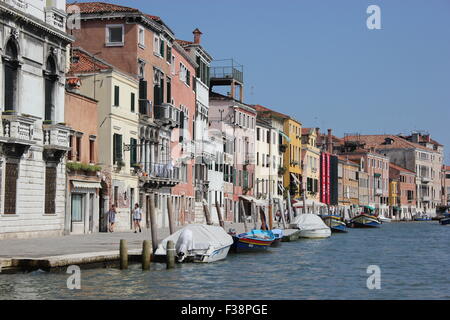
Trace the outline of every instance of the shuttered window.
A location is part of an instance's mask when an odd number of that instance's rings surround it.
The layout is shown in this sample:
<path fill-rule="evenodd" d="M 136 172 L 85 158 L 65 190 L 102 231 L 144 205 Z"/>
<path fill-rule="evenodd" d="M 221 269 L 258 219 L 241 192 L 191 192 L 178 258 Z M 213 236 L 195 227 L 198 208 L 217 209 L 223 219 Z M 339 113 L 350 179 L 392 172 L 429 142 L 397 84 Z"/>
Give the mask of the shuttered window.
<path fill-rule="evenodd" d="M 131 138 L 130 141 L 130 166 L 137 164 L 137 140 L 133 138 Z"/>
<path fill-rule="evenodd" d="M 131 93 L 131 98 L 130 105 L 131 109 L 130 107 L 132 113 L 136 112 L 135 111 L 135 93 Z"/>
<path fill-rule="evenodd" d="M 120 89 L 119 86 L 114 86 L 114 106 L 119 106 L 120 93 Z"/>
<path fill-rule="evenodd" d="M 114 134 L 113 139 L 113 163 L 116 164 L 122 161 L 122 135 L 118 134 Z"/>

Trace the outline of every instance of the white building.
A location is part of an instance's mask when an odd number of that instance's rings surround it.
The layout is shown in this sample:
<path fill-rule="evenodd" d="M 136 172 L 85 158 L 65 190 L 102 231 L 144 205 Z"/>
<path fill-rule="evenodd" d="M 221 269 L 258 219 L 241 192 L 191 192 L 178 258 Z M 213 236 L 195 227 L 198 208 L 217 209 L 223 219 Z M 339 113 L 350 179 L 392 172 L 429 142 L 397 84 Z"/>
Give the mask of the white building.
<path fill-rule="evenodd" d="M 2 109 L 0 129 L 0 238 L 62 235 L 64 228 L 64 219 L 66 171 L 63 157 L 68 148 L 68 128 L 64 126 L 65 73 L 66 67 L 66 48 L 72 40 L 65 32 L 65 1 L 17 0 L 0 1 L 0 53 L 2 57 L 0 64 L 0 105 Z"/>

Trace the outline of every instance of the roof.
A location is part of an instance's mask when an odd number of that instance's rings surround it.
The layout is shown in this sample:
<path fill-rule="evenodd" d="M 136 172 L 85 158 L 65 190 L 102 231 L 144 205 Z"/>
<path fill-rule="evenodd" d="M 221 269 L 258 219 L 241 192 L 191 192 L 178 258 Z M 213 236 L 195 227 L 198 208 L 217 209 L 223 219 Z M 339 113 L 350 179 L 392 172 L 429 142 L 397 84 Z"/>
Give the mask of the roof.
<path fill-rule="evenodd" d="M 83 50 L 79 48 L 74 48 L 72 51 L 72 60 L 68 74 L 68 75 L 77 74 L 89 73 L 98 72 L 105 70 L 113 70 L 112 66 L 109 65 L 88 53 L 88 52 Z M 75 57 L 79 61 L 73 61 Z"/>
<path fill-rule="evenodd" d="M 389 164 L 390 168 L 392 168 L 402 172 L 406 172 L 409 173 L 414 174 L 416 173 L 410 170 L 397 165 L 393 163 L 391 163 Z"/>
<path fill-rule="evenodd" d="M 133 8 L 109 3 L 99 2 L 74 2 L 76 3 L 67 4 L 67 6 L 75 5 L 80 8 L 80 13 L 101 13 L 120 12 L 139 13 L 141 12 L 137 9 Z"/>
<path fill-rule="evenodd" d="M 360 135 L 356 136 L 346 136 L 344 140 L 346 142 L 351 141 L 355 141 L 360 142 L 365 144 L 366 149 L 374 148 L 379 150 L 380 149 L 412 149 L 412 148 L 425 150 L 430 151 L 431 150 L 419 144 L 411 142 L 403 138 L 397 136 L 391 135 Z M 387 139 L 390 139 L 391 143 L 386 143 Z"/>
<path fill-rule="evenodd" d="M 175 39 L 175 42 L 179 43 L 182 46 L 192 45 L 196 43 L 193 42 L 179 39 Z"/>
<path fill-rule="evenodd" d="M 278 117 L 285 119 L 292 119 L 291 117 L 282 113 L 273 110 L 268 108 L 261 105 L 252 105 L 252 106 L 257 112 L 262 113 L 270 113 Z"/>

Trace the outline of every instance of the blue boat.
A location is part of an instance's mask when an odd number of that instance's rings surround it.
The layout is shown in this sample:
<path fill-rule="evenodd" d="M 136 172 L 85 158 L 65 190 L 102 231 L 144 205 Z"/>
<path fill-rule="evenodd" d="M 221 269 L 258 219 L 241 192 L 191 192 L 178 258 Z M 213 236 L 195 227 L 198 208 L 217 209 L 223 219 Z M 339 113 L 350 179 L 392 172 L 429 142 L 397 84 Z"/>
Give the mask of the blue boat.
<path fill-rule="evenodd" d="M 441 225 L 450 225 L 450 213 L 446 212 L 444 214 L 444 218 L 440 219 L 439 221 Z"/>
<path fill-rule="evenodd" d="M 322 218 L 325 224 L 331 229 L 332 233 L 347 233 L 347 227 L 345 222 L 343 222 L 340 216 L 328 215 L 326 216 L 322 216 Z"/>
<path fill-rule="evenodd" d="M 357 228 L 376 228 L 380 227 L 381 223 L 379 219 L 376 217 L 371 215 L 365 214 L 361 214 L 350 220 L 350 227 Z"/>
<path fill-rule="evenodd" d="M 284 236 L 284 231 L 280 229 L 276 229 L 272 230 L 273 235 L 274 233 L 275 239 L 271 246 L 276 247 L 274 246 L 279 246 L 281 244 L 283 236 Z"/>
<path fill-rule="evenodd" d="M 233 238 L 234 242 L 232 246 L 232 250 L 236 252 L 255 251 L 264 251 L 268 249 L 276 239 L 276 238 L 272 231 L 260 230 L 252 230 L 251 232 L 243 233 L 244 234 L 235 235 L 231 234 Z"/>
<path fill-rule="evenodd" d="M 422 222 L 427 221 L 432 221 L 432 218 L 429 216 L 425 214 L 421 214 L 423 215 L 416 216 L 414 219 L 414 221 Z"/>

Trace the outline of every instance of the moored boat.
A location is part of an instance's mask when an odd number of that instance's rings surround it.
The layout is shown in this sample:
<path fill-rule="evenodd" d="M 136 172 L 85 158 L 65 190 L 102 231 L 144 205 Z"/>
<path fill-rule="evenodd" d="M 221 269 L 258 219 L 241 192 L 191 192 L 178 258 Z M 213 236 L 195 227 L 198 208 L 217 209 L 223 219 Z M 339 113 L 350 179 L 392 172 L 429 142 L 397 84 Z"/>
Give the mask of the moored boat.
<path fill-rule="evenodd" d="M 264 230 L 253 230 L 247 233 L 243 233 L 238 235 L 232 235 L 233 241 L 232 250 L 236 252 L 251 251 L 263 251 L 268 249 L 272 244 L 276 238 L 272 231 Z"/>
<path fill-rule="evenodd" d="M 325 224 L 330 228 L 332 233 L 348 233 L 346 223 L 342 221 L 341 217 L 339 216 L 327 215 L 329 216 L 322 216 L 322 218 Z"/>
<path fill-rule="evenodd" d="M 392 222 L 392 219 L 388 218 L 384 216 L 379 216 L 378 220 L 379 219 L 382 223 L 388 223 Z"/>
<path fill-rule="evenodd" d="M 439 220 L 439 223 L 442 225 L 450 225 L 450 213 L 446 212 L 443 214 L 443 218 Z"/>
<path fill-rule="evenodd" d="M 291 227 L 295 228 L 300 230 L 300 237 L 303 238 L 316 239 L 320 239 L 327 238 L 331 236 L 331 230 L 318 215 L 312 214 L 300 214 L 295 220 Z"/>
<path fill-rule="evenodd" d="M 172 240 L 175 244 L 177 262 L 193 262 L 210 263 L 225 259 L 233 243 L 232 237 L 224 231 L 222 227 L 203 225 L 190 225 L 176 232 L 162 241 L 155 252 L 155 261 L 162 261 L 166 259 L 167 253 L 167 242 Z"/>
<path fill-rule="evenodd" d="M 420 222 L 431 221 L 432 221 L 432 217 L 426 214 L 423 214 L 415 216 L 414 221 Z"/>
<path fill-rule="evenodd" d="M 376 217 L 371 215 L 363 214 L 361 214 L 357 216 L 350 220 L 350 227 L 357 228 L 376 228 L 380 226 L 381 224 L 380 220 Z"/>
<path fill-rule="evenodd" d="M 279 246 L 281 244 L 284 234 L 283 230 L 279 229 L 275 229 L 271 231 L 274 234 L 275 238 L 271 246 L 276 247 L 274 246 Z"/>

